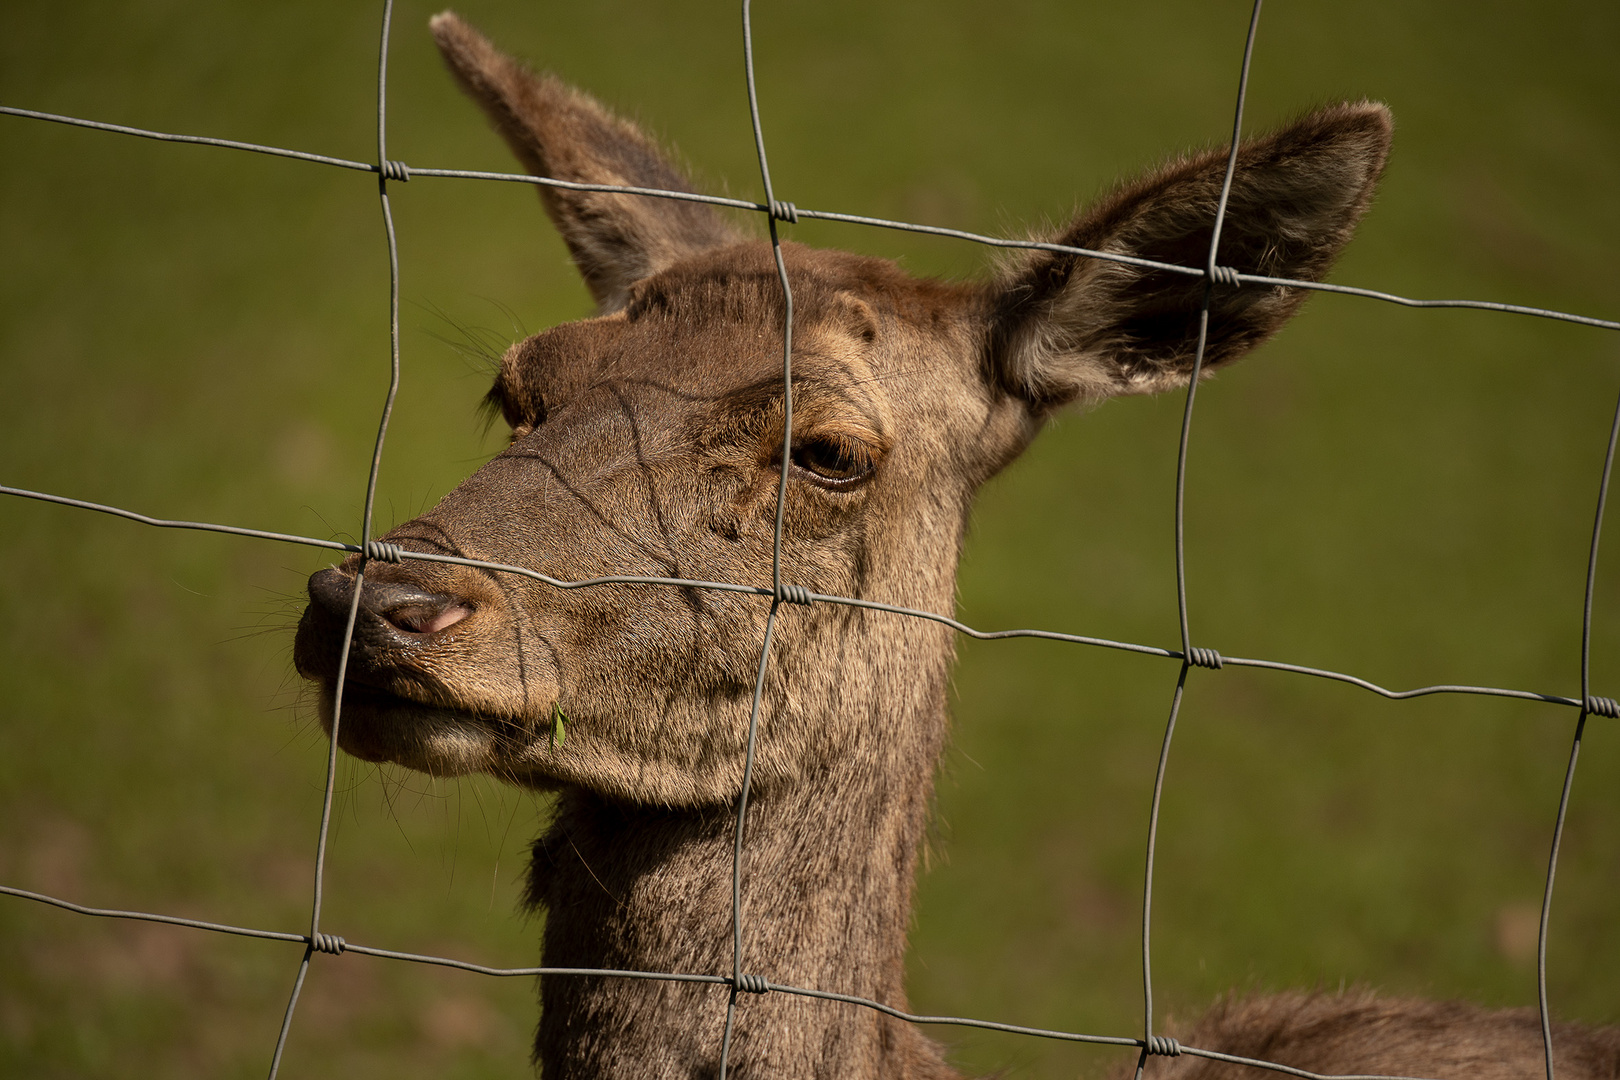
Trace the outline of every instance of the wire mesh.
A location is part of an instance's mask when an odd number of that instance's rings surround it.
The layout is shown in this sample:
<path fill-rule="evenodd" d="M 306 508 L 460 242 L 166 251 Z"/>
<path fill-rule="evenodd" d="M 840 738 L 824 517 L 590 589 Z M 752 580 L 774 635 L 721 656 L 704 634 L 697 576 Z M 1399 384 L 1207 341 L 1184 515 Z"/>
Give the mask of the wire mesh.
<path fill-rule="evenodd" d="M 1547 979 L 1547 946 L 1554 880 L 1580 750 L 1589 716 L 1620 717 L 1615 699 L 1594 694 L 1590 653 L 1601 528 L 1620 427 L 1620 403 L 1610 425 L 1587 558 L 1582 616 L 1579 694 L 1571 695 L 1495 686 L 1437 684 L 1396 691 L 1351 674 L 1268 659 L 1232 657 L 1193 643 L 1186 588 L 1185 495 L 1192 421 L 1204 351 L 1211 294 L 1220 286 L 1262 284 L 1336 293 L 1420 308 L 1463 308 L 1521 315 L 1616 331 L 1620 322 L 1531 306 L 1482 301 L 1414 299 L 1385 291 L 1248 274 L 1219 264 L 1220 239 L 1243 123 L 1243 111 L 1261 12 L 1260 0 L 1253 5 L 1244 46 L 1227 165 L 1207 258 L 1201 266 L 1186 266 L 1039 241 L 1016 240 L 883 218 L 803 208 L 775 198 L 756 90 L 750 1 L 742 2 L 742 45 L 751 126 L 764 195 L 761 201 L 481 171 L 412 167 L 387 157 L 388 62 L 393 0 L 384 0 L 377 68 L 377 161 L 362 162 L 247 142 L 167 133 L 6 106 L 2 114 L 146 138 L 251 152 L 376 174 L 390 271 L 390 370 L 364 492 L 360 544 L 213 523 L 156 518 L 120 507 L 3 485 L 0 494 L 113 515 L 151 527 L 203 531 L 359 554 L 360 558 L 336 681 L 307 933 L 271 931 L 146 912 L 97 908 L 22 888 L 0 886 L 5 894 L 88 916 L 150 922 L 304 945 L 268 1071 L 277 1076 L 313 955 L 351 953 L 501 976 L 596 976 L 709 984 L 728 988 L 718 1076 L 726 1077 L 739 993 L 778 993 L 856 1005 L 912 1023 L 951 1025 L 1074 1042 L 1137 1048 L 1137 1077 L 1151 1056 L 1191 1055 L 1303 1077 L 1320 1076 L 1307 1070 L 1186 1045 L 1155 1032 L 1151 942 L 1154 863 L 1161 804 L 1172 743 L 1191 668 L 1253 667 L 1343 682 L 1395 701 L 1446 693 L 1511 698 L 1575 709 L 1576 721 L 1547 860 L 1537 939 L 1537 990 L 1548 1080 L 1554 1075 Z M 337 747 L 347 663 L 367 564 L 403 560 L 456 564 L 528 578 L 562 590 L 618 585 L 699 589 L 757 596 L 770 602 L 754 682 L 742 789 L 735 810 L 731 887 L 732 968 L 729 972 L 667 972 L 545 967 L 497 967 L 352 943 L 322 929 L 323 887 L 337 773 Z M 784 985 L 742 967 L 746 926 L 741 910 L 747 876 L 745 835 L 762 697 L 770 672 L 770 648 L 779 608 L 783 603 L 840 605 L 939 623 L 975 640 L 1037 638 L 1177 660 L 1178 670 L 1153 782 L 1146 843 L 1141 931 L 1143 1022 L 1141 1036 L 1084 1034 L 970 1018 L 913 1014 L 869 999 L 808 987 Z M 1197 350 L 1183 407 L 1174 486 L 1175 562 L 1179 649 L 1039 629 L 979 630 L 942 613 L 815 592 L 793 583 L 783 557 L 785 503 L 793 432 L 793 295 L 777 224 L 821 220 L 949 237 L 991 247 L 1063 252 L 1202 278 L 1204 286 Z M 400 261 L 388 185 L 414 179 L 463 179 L 518 183 L 697 202 L 760 213 L 766 221 L 786 308 L 782 327 L 783 447 L 776 497 L 771 583 L 767 585 L 644 575 L 613 575 L 569 582 L 517 565 L 413 551 L 372 539 L 378 478 L 400 377 Z"/>

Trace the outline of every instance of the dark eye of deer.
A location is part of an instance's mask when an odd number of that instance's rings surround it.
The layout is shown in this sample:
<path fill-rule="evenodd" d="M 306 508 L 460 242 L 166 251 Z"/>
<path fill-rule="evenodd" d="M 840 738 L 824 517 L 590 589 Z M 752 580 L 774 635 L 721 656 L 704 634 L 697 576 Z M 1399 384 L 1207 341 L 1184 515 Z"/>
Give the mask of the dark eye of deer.
<path fill-rule="evenodd" d="M 859 440 L 837 436 L 819 436 L 797 444 L 792 451 L 792 464 L 822 486 L 830 488 L 842 488 L 851 487 L 866 479 L 875 467 L 870 451 Z"/>

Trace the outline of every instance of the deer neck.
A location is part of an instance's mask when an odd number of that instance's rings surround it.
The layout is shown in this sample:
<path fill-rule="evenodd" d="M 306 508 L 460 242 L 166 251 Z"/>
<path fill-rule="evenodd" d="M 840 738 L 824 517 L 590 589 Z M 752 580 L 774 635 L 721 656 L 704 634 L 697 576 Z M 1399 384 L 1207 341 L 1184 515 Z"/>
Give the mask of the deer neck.
<path fill-rule="evenodd" d="M 864 727 L 875 742 L 896 731 L 914 733 L 907 743 L 854 751 L 809 780 L 758 789 L 749 804 L 743 860 L 743 972 L 779 984 L 851 994 L 905 1009 L 904 958 L 916 860 L 927 822 L 933 775 L 945 729 L 945 664 L 936 678 L 899 696 L 901 709 L 929 715 L 895 715 L 895 703 Z M 534 847 L 530 899 L 547 910 L 543 957 L 546 966 L 730 975 L 733 971 L 731 888 L 735 818 L 732 809 L 664 810 L 616 802 L 576 788 L 563 793 L 552 825 Z M 545 1077 L 712 1077 L 717 1075 L 729 987 L 719 985 L 550 975 L 542 980 L 542 1010 L 535 1055 Z M 774 992 L 738 995 L 729 1066 L 734 1076 L 950 1076 L 939 1049 L 911 1026 L 865 1008 Z"/>

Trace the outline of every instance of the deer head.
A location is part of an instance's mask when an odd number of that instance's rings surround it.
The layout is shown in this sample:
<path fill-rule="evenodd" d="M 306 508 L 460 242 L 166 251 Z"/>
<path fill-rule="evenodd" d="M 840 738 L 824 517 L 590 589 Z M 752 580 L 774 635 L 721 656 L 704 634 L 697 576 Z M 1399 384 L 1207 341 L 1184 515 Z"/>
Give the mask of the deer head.
<path fill-rule="evenodd" d="M 598 304 L 597 315 L 532 336 L 507 350 L 488 398 L 511 426 L 511 445 L 424 514 L 386 536 L 406 549 L 516 564 L 567 580 L 621 573 L 769 584 L 783 423 L 781 372 L 783 301 L 770 248 L 697 203 L 541 187 L 541 198 Z M 782 556 L 785 580 L 814 590 L 948 613 L 968 510 L 979 486 L 1021 452 L 1054 409 L 1187 385 L 1205 280 L 1068 254 L 1028 251 L 982 283 L 917 280 L 886 260 L 783 244 L 795 299 L 793 432 Z M 739 792 L 752 687 L 768 599 L 687 588 L 615 585 L 566 592 L 510 575 L 410 560 L 367 567 L 352 648 L 339 742 L 350 754 L 445 775 L 481 769 L 535 787 L 576 786 L 635 803 L 672 807 L 730 804 Z M 940 746 L 949 631 L 921 621 L 824 604 L 784 610 L 762 713 L 756 782 L 761 790 L 804 783 L 854 762 L 875 778 L 920 754 L 928 771 Z M 1323 108 L 1284 129 L 1241 145 L 1220 246 L 1220 264 L 1267 276 L 1318 279 L 1328 269 L 1367 207 L 1387 154 L 1391 123 L 1384 106 L 1360 102 Z M 504 56 L 449 12 L 431 24 L 450 67 L 532 173 L 572 181 L 688 190 L 686 182 L 640 131 L 587 96 Z M 1120 187 L 1050 239 L 1062 244 L 1202 266 L 1225 165 L 1224 150 L 1187 156 Z M 1203 371 L 1215 372 L 1273 334 L 1302 302 L 1299 289 L 1214 285 Z M 357 563 L 315 573 L 295 649 L 298 670 L 330 693 Z"/>
<path fill-rule="evenodd" d="M 509 573 L 410 559 L 366 566 L 337 737 L 350 754 L 445 775 L 479 770 L 561 793 L 552 827 L 536 846 L 530 898 L 547 907 L 545 962 L 552 967 L 729 971 L 729 815 L 742 788 L 752 694 L 770 599 L 759 595 L 663 585 L 615 584 L 565 590 Z M 769 585 L 785 416 L 782 374 L 784 300 L 771 247 L 698 203 L 541 187 L 541 197 L 598 304 L 598 314 L 521 340 L 504 354 L 489 399 L 511 426 L 511 445 L 424 514 L 385 537 L 406 550 L 515 565 L 568 581 L 623 574 Z M 793 409 L 781 557 L 785 582 L 816 592 L 948 613 L 969 509 L 979 486 L 1021 452 L 1055 409 L 1183 386 L 1191 379 L 1205 279 L 1070 254 L 1030 250 L 980 283 L 914 279 L 889 261 L 786 243 L 781 250 L 794 295 Z M 749 865 L 773 885 L 747 894 L 748 964 L 779 983 L 835 989 L 904 1007 L 903 959 L 914 868 L 945 730 L 951 631 L 935 622 L 832 603 L 780 608 L 760 716 L 749 825 Z M 1271 277 L 1316 279 L 1326 272 L 1368 205 L 1387 154 L 1391 118 L 1380 104 L 1329 106 L 1238 151 L 1219 264 Z M 577 90 L 525 69 L 448 12 L 431 23 L 449 65 L 531 172 L 565 181 L 687 190 L 686 182 L 641 132 Z M 713 987 L 577 978 L 545 981 L 536 1055 L 552 1075 L 709 1076 L 721 1040 Z M 740 1015 L 732 1048 L 739 1075 L 948 1075 L 941 1050 L 907 1025 L 862 1009 L 827 1012 L 772 994 Z M 1227 154 L 1213 151 L 1182 158 L 1117 189 L 1050 239 L 1062 244 L 1198 267 L 1206 258 Z M 1273 334 L 1301 303 L 1299 289 L 1213 285 L 1203 372 L 1216 371 Z M 330 704 L 359 558 L 313 575 L 294 660 Z"/>

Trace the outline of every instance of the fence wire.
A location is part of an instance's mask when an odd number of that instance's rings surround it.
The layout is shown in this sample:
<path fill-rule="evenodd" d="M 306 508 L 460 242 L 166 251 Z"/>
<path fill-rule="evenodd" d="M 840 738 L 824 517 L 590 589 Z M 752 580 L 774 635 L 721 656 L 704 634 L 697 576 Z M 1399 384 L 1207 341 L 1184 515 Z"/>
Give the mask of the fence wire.
<path fill-rule="evenodd" d="M 1192 643 L 1186 587 L 1184 505 L 1191 426 L 1207 336 L 1210 299 L 1216 288 L 1255 284 L 1337 293 L 1418 308 L 1462 308 L 1523 315 L 1618 331 L 1620 322 L 1543 308 L 1477 300 L 1417 299 L 1372 289 L 1244 273 L 1218 263 L 1220 238 L 1233 176 L 1262 1 L 1254 0 L 1243 51 L 1226 167 L 1206 261 L 1197 267 L 1040 241 L 1000 238 L 963 230 L 795 206 L 775 198 L 755 86 L 751 0 L 742 0 L 742 47 L 752 133 L 765 201 L 760 202 L 644 187 L 580 183 L 520 174 L 413 167 L 387 157 L 387 73 L 393 0 L 383 0 L 377 76 L 377 161 L 363 162 L 254 143 L 156 131 L 2 105 L 1 114 L 163 141 L 238 150 L 376 174 L 389 266 L 390 373 L 363 497 L 361 544 L 214 523 L 164 519 L 109 505 L 0 484 L 0 494 L 103 513 L 157 528 L 206 531 L 360 555 L 336 678 L 308 933 L 273 931 L 144 912 L 93 907 L 3 884 L 0 893 L 93 917 L 144 921 L 304 946 L 269 1066 L 269 1078 L 276 1078 L 313 954 L 351 953 L 503 977 L 604 977 L 720 985 L 728 988 L 718 1078 L 726 1078 L 739 993 L 780 993 L 859 1006 L 911 1023 L 965 1027 L 1077 1043 L 1137 1048 L 1137 1080 L 1150 1057 L 1187 1055 L 1316 1080 L 1418 1080 L 1385 1074 L 1328 1076 L 1274 1062 L 1223 1054 L 1155 1034 L 1151 943 L 1153 879 L 1160 808 L 1172 741 L 1191 668 L 1253 667 L 1345 682 L 1394 701 L 1448 693 L 1514 698 L 1574 708 L 1578 714 L 1550 844 L 1537 939 L 1537 992 L 1547 1079 L 1555 1079 L 1546 971 L 1547 939 L 1558 857 L 1579 755 L 1589 716 L 1620 717 L 1620 702 L 1592 693 L 1590 656 L 1592 615 L 1602 523 L 1620 430 L 1620 400 L 1611 421 L 1587 559 L 1582 616 L 1579 696 L 1501 687 L 1437 684 L 1396 691 L 1347 673 L 1266 659 L 1231 657 Z M 546 967 L 500 968 L 352 943 L 321 928 L 325 864 L 333 803 L 343 693 L 364 574 L 370 561 L 448 563 L 530 578 L 561 590 L 617 585 L 688 588 L 754 595 L 769 601 L 749 720 L 743 782 L 736 807 L 731 878 L 732 970 L 727 974 Z M 745 831 L 760 712 L 777 614 L 782 603 L 842 605 L 937 622 L 978 640 L 1036 638 L 1150 655 L 1180 662 L 1153 782 L 1147 830 L 1141 929 L 1143 1028 L 1141 1036 L 1110 1036 L 1038 1028 L 974 1018 L 915 1014 L 867 998 L 777 983 L 742 968 Z M 1175 562 L 1180 649 L 1037 629 L 978 630 L 944 614 L 855 598 L 817 593 L 785 580 L 782 556 L 785 504 L 792 440 L 793 292 L 783 258 L 778 224 L 825 220 L 954 238 L 992 247 L 1068 253 L 1204 279 L 1196 352 L 1181 421 L 1174 488 Z M 782 329 L 784 422 L 782 464 L 777 486 L 770 586 L 639 575 L 613 575 L 570 581 L 504 563 L 412 551 L 372 538 L 379 470 L 400 378 L 399 257 L 387 185 L 422 178 L 473 179 L 694 202 L 763 214 L 785 303 Z"/>

